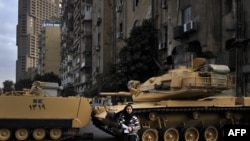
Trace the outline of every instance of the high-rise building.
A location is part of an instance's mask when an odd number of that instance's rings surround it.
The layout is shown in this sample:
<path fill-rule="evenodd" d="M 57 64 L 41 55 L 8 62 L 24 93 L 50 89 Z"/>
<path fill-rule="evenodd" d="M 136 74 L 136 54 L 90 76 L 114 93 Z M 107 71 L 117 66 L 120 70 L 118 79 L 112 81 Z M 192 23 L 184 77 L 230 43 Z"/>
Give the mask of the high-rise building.
<path fill-rule="evenodd" d="M 66 88 L 68 86 L 73 85 L 76 92 L 81 93 L 85 91 L 91 84 L 91 77 L 92 55 L 92 15 L 93 11 L 92 10 L 92 0 L 78 0 L 72 1 L 68 0 L 63 0 L 62 7 L 62 22 L 61 29 L 62 35 L 61 50 L 61 77 L 62 83 L 61 81 L 62 86 Z"/>
<path fill-rule="evenodd" d="M 37 73 L 41 75 L 44 75 L 45 73 L 49 73 L 53 72 L 55 75 L 60 76 L 60 71 L 59 73 L 60 67 L 60 59 L 61 61 L 60 52 L 60 46 L 61 40 L 60 35 L 60 25 L 58 20 L 45 20 L 42 26 L 43 26 L 40 38 L 40 45 L 39 49 L 40 49 L 39 61 L 37 69 Z"/>
<path fill-rule="evenodd" d="M 18 55 L 16 63 L 16 82 L 22 79 L 32 79 L 36 73 L 36 69 L 39 61 L 39 51 L 40 53 L 39 44 L 39 37 L 41 33 L 42 26 L 42 22 L 47 19 L 49 19 L 60 16 L 60 1 L 62 0 L 19 0 L 18 3 L 18 16 L 17 35 L 17 39 Z"/>

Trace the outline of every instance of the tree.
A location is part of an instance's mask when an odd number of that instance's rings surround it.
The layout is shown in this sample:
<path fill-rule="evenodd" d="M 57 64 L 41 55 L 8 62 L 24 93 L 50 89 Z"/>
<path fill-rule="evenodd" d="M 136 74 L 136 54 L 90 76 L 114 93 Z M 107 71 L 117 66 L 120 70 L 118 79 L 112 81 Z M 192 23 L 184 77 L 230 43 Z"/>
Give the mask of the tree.
<path fill-rule="evenodd" d="M 16 81 L 15 88 L 15 89 L 20 91 L 24 89 L 24 88 L 29 89 L 31 88 L 32 82 L 30 79 L 23 79 L 19 80 L 17 83 Z"/>
<path fill-rule="evenodd" d="M 120 60 L 119 65 L 110 65 L 109 69 L 103 76 L 103 80 L 101 88 L 102 91 L 120 91 L 127 90 L 127 82 L 130 80 L 138 80 L 142 82 L 153 76 L 157 74 L 159 70 L 159 68 L 155 62 L 158 55 L 158 47 L 157 30 L 154 25 L 151 19 L 146 19 L 148 20 L 144 20 L 141 26 L 136 26 L 130 31 L 129 38 L 125 39 L 126 45 L 120 50 L 119 55 Z"/>
<path fill-rule="evenodd" d="M 60 86 L 61 82 L 61 78 L 60 80 L 59 76 L 56 75 L 52 72 L 48 72 L 50 73 L 46 73 L 42 75 L 36 75 L 33 80 L 34 81 L 38 81 L 51 82 L 55 82 L 59 84 Z"/>
<path fill-rule="evenodd" d="M 73 85 L 71 84 L 67 85 L 69 86 L 64 87 L 61 93 L 61 95 L 65 97 L 70 96 L 76 96 L 77 94 L 75 90 Z"/>
<path fill-rule="evenodd" d="M 5 92 L 9 92 L 14 90 L 14 82 L 10 80 L 5 80 L 3 83 L 3 90 L 4 94 Z"/>
<path fill-rule="evenodd" d="M 59 77 L 52 72 L 48 73 L 43 74 L 45 75 L 41 75 L 37 74 L 34 78 L 33 80 L 29 79 L 22 79 L 17 82 L 16 81 L 15 88 L 17 90 L 23 90 L 24 88 L 29 89 L 30 89 L 33 82 L 36 81 L 52 82 L 57 82 L 60 86 L 61 82 L 61 81 Z"/>
<path fill-rule="evenodd" d="M 127 46 L 123 47 L 123 48 L 120 53 L 121 62 L 120 69 L 120 78 L 123 78 L 123 81 L 128 81 L 132 79 L 138 80 L 143 82 L 144 81 L 153 76 L 157 74 L 159 69 L 155 61 L 158 55 L 158 48 L 157 29 L 155 28 L 153 23 L 151 19 L 146 19 L 148 20 L 144 20 L 141 26 L 137 26 L 135 27 L 131 30 L 129 38 L 125 40 L 127 44 Z"/>

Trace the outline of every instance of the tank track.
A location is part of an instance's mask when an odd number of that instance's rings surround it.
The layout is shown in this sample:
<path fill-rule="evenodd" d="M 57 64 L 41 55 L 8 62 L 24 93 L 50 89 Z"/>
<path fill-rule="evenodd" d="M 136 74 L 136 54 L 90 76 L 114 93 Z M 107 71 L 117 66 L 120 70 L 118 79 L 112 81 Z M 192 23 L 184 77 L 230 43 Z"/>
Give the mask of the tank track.
<path fill-rule="evenodd" d="M 94 125 L 101 130 L 108 134 L 118 138 L 120 135 L 117 131 L 116 133 L 116 130 L 111 127 L 109 127 L 101 122 L 97 119 L 94 117 L 92 117 L 92 121 L 93 125 Z"/>
<path fill-rule="evenodd" d="M 177 112 L 211 112 L 215 113 L 220 114 L 227 111 L 234 112 L 244 113 L 250 112 L 250 107 L 167 107 L 163 108 L 152 108 L 138 109 L 134 109 L 134 113 L 137 115 L 140 115 L 145 116 L 145 114 L 147 114 L 151 112 L 159 113 L 163 113 L 170 112 L 170 113 Z M 116 132 L 117 129 L 110 127 L 108 127 L 93 116 L 92 119 L 93 124 L 98 128 L 107 133 L 115 137 L 119 137 L 121 135 Z M 246 124 L 250 124 L 250 119 L 249 119 Z M 119 114 L 121 113 L 116 113 Z"/>
<path fill-rule="evenodd" d="M 79 138 L 79 135 L 70 135 L 66 133 L 63 133 L 62 137 L 60 139 L 56 140 L 57 141 L 70 141 L 74 140 L 75 141 L 76 138 Z M 31 133 L 29 136 L 25 141 L 35 141 L 37 140 L 33 139 Z M 12 135 L 8 141 L 20 141 L 17 139 L 13 136 Z M 56 141 L 54 140 L 49 138 L 50 137 L 45 137 L 42 141 Z"/>
<path fill-rule="evenodd" d="M 76 137 L 73 136 L 66 136 L 68 137 L 64 137 L 58 140 L 55 141 L 70 141 Z M 45 139 L 42 141 L 54 141 L 56 140 Z M 34 141 L 34 139 L 28 139 L 25 141 Z M 12 140 L 8 140 L 11 141 L 19 141 L 15 139 L 10 139 Z"/>

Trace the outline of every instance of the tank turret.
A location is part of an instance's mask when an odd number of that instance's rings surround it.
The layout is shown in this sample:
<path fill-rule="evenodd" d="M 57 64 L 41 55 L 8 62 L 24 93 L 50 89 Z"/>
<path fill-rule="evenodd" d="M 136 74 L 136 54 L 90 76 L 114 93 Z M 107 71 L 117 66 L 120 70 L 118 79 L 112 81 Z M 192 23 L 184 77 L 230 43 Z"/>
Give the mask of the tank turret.
<path fill-rule="evenodd" d="M 147 101 L 151 102 L 156 101 L 154 102 L 160 101 L 164 99 L 198 99 L 221 94 L 222 91 L 227 90 L 232 88 L 232 78 L 229 74 L 230 70 L 228 66 L 224 65 L 220 65 L 212 64 L 204 65 L 204 59 L 200 58 L 196 58 L 193 62 L 192 67 L 180 66 L 178 68 L 171 70 L 167 73 L 159 76 L 149 78 L 148 80 L 142 83 L 136 80 L 130 80 L 127 85 L 128 85 L 129 92 L 113 92 L 108 93 L 108 92 L 104 93 L 104 92 L 100 93 L 100 96 L 132 96 L 133 102 L 137 102 L 141 101 L 145 102 Z"/>
<path fill-rule="evenodd" d="M 160 76 L 152 77 L 148 79 L 148 80 L 141 84 L 137 81 L 132 80 L 128 82 L 128 88 L 130 92 L 133 96 L 133 102 L 142 101 L 159 101 L 165 99 L 197 99 L 217 95 L 221 93 L 222 91 L 226 90 L 231 89 L 232 85 L 232 79 L 229 74 L 230 70 L 228 66 L 222 65 L 208 64 L 210 65 L 203 65 L 196 68 L 190 68 L 183 66 L 181 66 L 173 70 L 171 70 L 167 73 Z"/>
<path fill-rule="evenodd" d="M 205 58 L 195 58 L 192 62 L 190 67 L 184 66 L 180 66 L 177 68 L 169 71 L 163 75 L 152 77 L 142 83 L 136 80 L 132 80 L 128 82 L 128 92 L 110 92 L 100 93 L 100 96 L 108 96 L 114 97 L 118 96 L 131 97 L 131 101 L 120 102 L 114 105 L 106 105 L 93 107 L 92 121 L 97 127 L 110 134 L 118 137 L 121 133 L 117 125 L 117 120 L 126 104 L 131 103 L 134 109 L 134 113 L 139 117 L 141 129 L 138 133 L 142 141 L 152 140 L 155 141 L 177 141 L 181 140 L 192 141 L 201 141 L 199 140 L 213 141 L 222 140 L 223 136 L 223 128 L 226 125 L 245 124 L 250 124 L 250 117 L 248 113 L 250 112 L 250 98 L 246 97 L 236 97 L 232 95 L 223 95 L 226 93 L 232 93 L 233 91 L 232 78 L 229 67 L 225 65 L 211 64 L 205 64 Z"/>

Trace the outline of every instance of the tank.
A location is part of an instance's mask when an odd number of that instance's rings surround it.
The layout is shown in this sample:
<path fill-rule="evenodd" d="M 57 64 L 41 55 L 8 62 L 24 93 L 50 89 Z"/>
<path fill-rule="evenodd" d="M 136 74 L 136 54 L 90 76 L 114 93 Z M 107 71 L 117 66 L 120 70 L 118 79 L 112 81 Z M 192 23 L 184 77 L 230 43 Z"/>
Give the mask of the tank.
<path fill-rule="evenodd" d="M 127 103 L 133 104 L 134 112 L 138 117 L 140 121 L 141 129 L 138 133 L 141 140 L 144 141 L 177 141 L 181 140 L 190 141 L 201 141 L 199 140 L 213 141 L 222 140 L 224 127 L 226 125 L 234 125 L 249 124 L 249 112 L 250 98 L 246 97 L 237 97 L 232 95 L 233 91 L 232 78 L 229 67 L 225 65 L 211 64 L 205 64 L 206 60 L 203 58 L 195 58 L 192 62 L 190 67 L 184 66 L 179 66 L 178 68 L 170 70 L 165 74 L 158 76 L 149 78 L 148 80 L 142 83 L 135 80 L 128 81 L 128 92 L 101 92 L 99 97 L 107 97 L 114 99 L 125 96 L 124 101 L 113 104 L 110 102 L 104 102 L 105 104 L 93 107 L 92 119 L 95 126 L 104 131 L 116 137 L 120 136 L 121 132 L 117 125 L 119 116 Z"/>
<path fill-rule="evenodd" d="M 31 89 L 25 89 L 21 91 L 15 91 L 4 93 L 0 95 L 0 139 L 2 141 L 12 140 L 16 140 L 20 141 L 27 140 L 61 140 L 74 137 L 78 135 L 79 129 L 87 126 L 91 120 L 91 115 L 92 109 L 90 103 L 91 99 L 86 98 L 78 96 L 65 97 L 61 97 L 57 95 L 57 89 L 54 83 L 35 81 L 32 85 Z"/>

